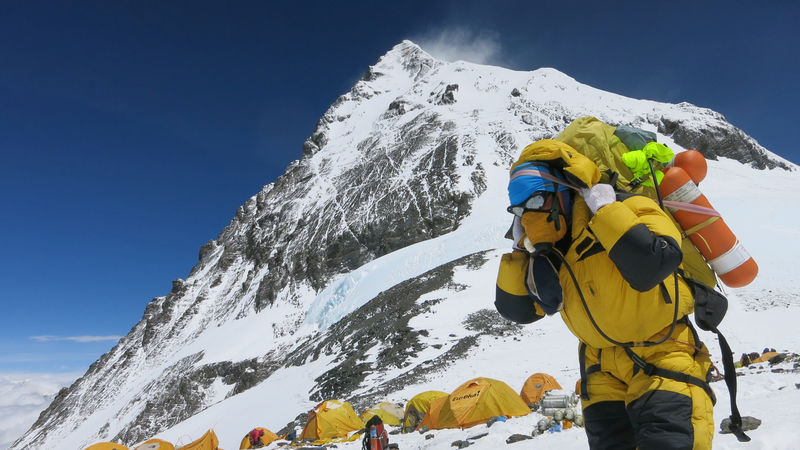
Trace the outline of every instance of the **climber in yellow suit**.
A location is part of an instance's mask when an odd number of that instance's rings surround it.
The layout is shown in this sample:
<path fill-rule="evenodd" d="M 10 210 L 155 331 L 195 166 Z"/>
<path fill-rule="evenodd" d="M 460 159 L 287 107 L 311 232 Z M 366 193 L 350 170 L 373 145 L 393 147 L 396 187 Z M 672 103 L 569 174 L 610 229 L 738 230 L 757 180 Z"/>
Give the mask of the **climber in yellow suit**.
<path fill-rule="evenodd" d="M 515 251 L 502 256 L 495 306 L 505 318 L 526 324 L 557 311 L 580 342 L 581 396 L 587 436 L 591 449 L 709 449 L 713 438 L 713 393 L 708 384 L 711 362 L 706 348 L 699 340 L 686 316 L 695 309 L 691 290 L 678 271 L 682 263 L 681 236 L 673 221 L 651 198 L 641 195 L 618 195 L 610 184 L 598 183 L 601 174 L 594 162 L 561 141 L 541 140 L 526 147 L 512 168 L 509 192 L 514 222 L 509 236 L 514 238 Z"/>

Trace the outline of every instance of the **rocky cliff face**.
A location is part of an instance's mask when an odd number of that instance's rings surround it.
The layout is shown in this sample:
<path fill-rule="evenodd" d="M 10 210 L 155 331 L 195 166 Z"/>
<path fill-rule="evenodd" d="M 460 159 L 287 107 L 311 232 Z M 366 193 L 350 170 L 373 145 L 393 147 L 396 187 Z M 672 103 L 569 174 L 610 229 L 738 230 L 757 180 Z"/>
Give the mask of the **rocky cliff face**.
<path fill-rule="evenodd" d="M 740 130 L 726 123 L 723 116 L 709 111 L 716 119 L 716 123 L 712 123 L 700 128 L 690 122 L 663 117 L 655 124 L 659 133 L 669 136 L 677 143 L 683 147 L 699 150 L 709 159 L 716 159 L 720 157 L 725 157 L 739 161 L 758 169 L 774 169 L 793 170 L 793 165 L 781 159 L 772 157 L 752 138 Z M 689 110 L 697 108 L 687 103 L 681 103 L 677 107 L 683 107 Z"/>
<path fill-rule="evenodd" d="M 62 391 L 13 448 L 47 448 L 54 442 L 76 446 L 100 440 L 116 440 L 132 444 L 144 440 L 236 395 L 249 392 L 280 371 L 327 358 L 333 362 L 315 372 L 314 384 L 303 395 L 308 403 L 332 397 L 348 397 L 360 406 L 458 360 L 482 336 L 503 334 L 514 328 L 489 311 L 477 311 L 463 321 L 465 333 L 450 343 L 430 343 L 425 330 L 408 325 L 444 298 L 426 298 L 432 292 L 459 292 L 451 271 L 456 267 L 472 268 L 488 264 L 484 251 L 495 247 L 476 237 L 463 244 L 462 252 L 432 263 L 419 255 L 419 270 L 403 282 L 381 286 L 369 300 L 348 310 L 326 298 L 353 298 L 360 288 L 359 280 L 370 275 L 364 265 L 403 249 L 484 225 L 501 238 L 503 225 L 473 212 L 478 201 L 495 203 L 502 223 L 506 171 L 522 147 L 534 140 L 557 135 L 572 119 L 589 114 L 611 123 L 646 127 L 686 148 L 697 148 L 710 158 L 729 157 L 762 169 L 794 169 L 713 112 L 687 104 L 673 105 L 629 99 L 583 85 L 552 69 L 516 73 L 502 68 L 437 61 L 408 40 L 384 55 L 353 88 L 330 107 L 302 148 L 302 157 L 289 166 L 284 174 L 242 205 L 228 227 L 200 250 L 199 261 L 186 280 L 175 280 L 171 293 L 151 300 L 138 324 L 69 388 Z M 365 357 L 376 344 L 389 350 Z M 349 284 L 342 281 L 359 269 L 361 274 Z M 322 312 L 314 319 L 307 314 L 312 305 Z M 218 344 L 223 336 L 232 343 L 222 350 Z M 402 369 L 398 375 L 385 375 L 392 369 Z"/>

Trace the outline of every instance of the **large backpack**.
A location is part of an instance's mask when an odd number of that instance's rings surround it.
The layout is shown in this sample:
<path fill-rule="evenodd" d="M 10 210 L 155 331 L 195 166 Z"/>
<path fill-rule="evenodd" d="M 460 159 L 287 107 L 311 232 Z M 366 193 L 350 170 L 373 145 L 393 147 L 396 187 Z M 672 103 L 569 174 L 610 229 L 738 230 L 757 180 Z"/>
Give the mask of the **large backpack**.
<path fill-rule="evenodd" d="M 622 160 L 622 154 L 634 150 L 640 150 L 649 142 L 655 141 L 656 134 L 626 126 L 615 127 L 607 124 L 594 117 L 587 116 L 576 119 L 561 133 L 555 139 L 569 145 L 593 161 L 601 171 L 601 183 L 609 183 L 616 177 L 616 188 L 623 191 L 646 195 L 654 200 L 658 198 L 654 188 L 641 184 L 632 184 L 636 177 Z M 682 269 L 686 277 L 703 283 L 714 288 L 716 284 L 716 278 L 713 272 L 689 238 L 684 235 L 681 244 L 683 255 Z M 672 219 L 679 230 L 679 224 Z M 664 211 L 671 217 L 670 211 Z"/>
<path fill-rule="evenodd" d="M 370 443 L 370 434 L 373 427 L 376 429 L 376 433 L 378 438 L 378 450 L 383 450 L 383 444 L 382 437 L 384 430 L 384 426 L 382 420 L 378 415 L 375 415 L 366 422 L 364 436 L 362 440 L 362 450 L 372 450 Z"/>

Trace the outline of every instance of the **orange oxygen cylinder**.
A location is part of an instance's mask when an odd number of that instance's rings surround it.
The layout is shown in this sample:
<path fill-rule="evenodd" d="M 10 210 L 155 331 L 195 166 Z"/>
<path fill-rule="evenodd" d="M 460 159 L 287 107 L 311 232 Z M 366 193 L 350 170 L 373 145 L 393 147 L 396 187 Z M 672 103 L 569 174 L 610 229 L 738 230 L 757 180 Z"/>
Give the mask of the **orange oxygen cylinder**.
<path fill-rule="evenodd" d="M 729 287 L 742 287 L 753 281 L 758 273 L 758 266 L 722 219 L 723 218 L 691 211 L 671 209 L 671 213 L 687 235 L 722 281 Z M 692 176 L 699 181 L 705 177 L 705 160 L 699 152 L 694 151 L 689 157 L 679 161 L 677 155 L 673 167 L 669 167 L 658 187 L 664 200 L 688 203 L 713 209 L 711 204 L 698 188 Z M 682 167 L 684 164 L 689 169 L 693 176 Z M 696 157 L 698 154 L 702 160 L 701 164 Z"/>
<path fill-rule="evenodd" d="M 670 165 L 673 166 L 679 167 L 685 170 L 695 184 L 699 185 L 702 180 L 706 177 L 707 171 L 707 163 L 704 156 L 698 150 L 687 150 L 676 154 Z"/>
<path fill-rule="evenodd" d="M 378 439 L 377 432 L 375 426 L 370 426 L 369 432 L 370 434 L 370 450 L 380 450 L 379 437 Z"/>

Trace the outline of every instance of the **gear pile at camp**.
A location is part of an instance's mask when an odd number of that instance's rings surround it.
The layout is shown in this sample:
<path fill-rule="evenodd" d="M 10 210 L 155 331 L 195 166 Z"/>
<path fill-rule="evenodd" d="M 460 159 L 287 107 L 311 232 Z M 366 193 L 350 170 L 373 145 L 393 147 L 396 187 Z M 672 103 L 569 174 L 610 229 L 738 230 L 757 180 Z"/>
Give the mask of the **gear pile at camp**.
<path fill-rule="evenodd" d="M 403 436 L 413 433 L 435 440 L 439 429 L 477 430 L 464 438 L 446 444 L 459 448 L 470 446 L 488 434 L 479 431 L 496 426 L 506 431 L 505 444 L 514 444 L 557 433 L 584 433 L 590 448 L 711 448 L 716 433 L 729 433 L 746 443 L 762 421 L 738 409 L 737 394 L 748 381 L 737 378 L 736 370 L 798 363 L 798 355 L 769 348 L 736 357 L 720 329 L 729 305 L 718 280 L 728 287 L 746 286 L 758 276 L 758 266 L 699 186 L 707 175 L 705 158 L 694 149 L 677 153 L 657 141 L 654 133 L 626 126 L 615 127 L 590 116 L 574 120 L 557 136 L 528 144 L 509 170 L 509 205 L 498 205 L 497 212 L 509 215 L 509 251 L 500 257 L 494 303 L 498 313 L 509 321 L 536 327 L 538 321 L 557 314 L 577 340 L 574 347 L 580 378 L 559 381 L 547 373 L 532 373 L 520 388 L 476 373 L 451 391 L 426 390 L 400 402 L 382 401 L 358 413 L 346 399 L 327 399 L 305 414 L 303 427 L 292 424 L 273 431 L 263 426 L 243 431 L 239 448 L 360 448 L 367 450 L 402 448 Z M 177 444 L 155 438 L 131 447 L 138 450 L 222 448 L 212 428 L 203 436 Z M 721 421 L 713 415 L 716 402 L 730 403 L 730 416 Z M 108 442 L 93 444 L 87 450 L 128 449 L 121 444 Z M 727 398 L 717 397 L 711 385 L 724 382 Z M 518 428 L 513 424 L 525 417 L 531 418 Z"/>

